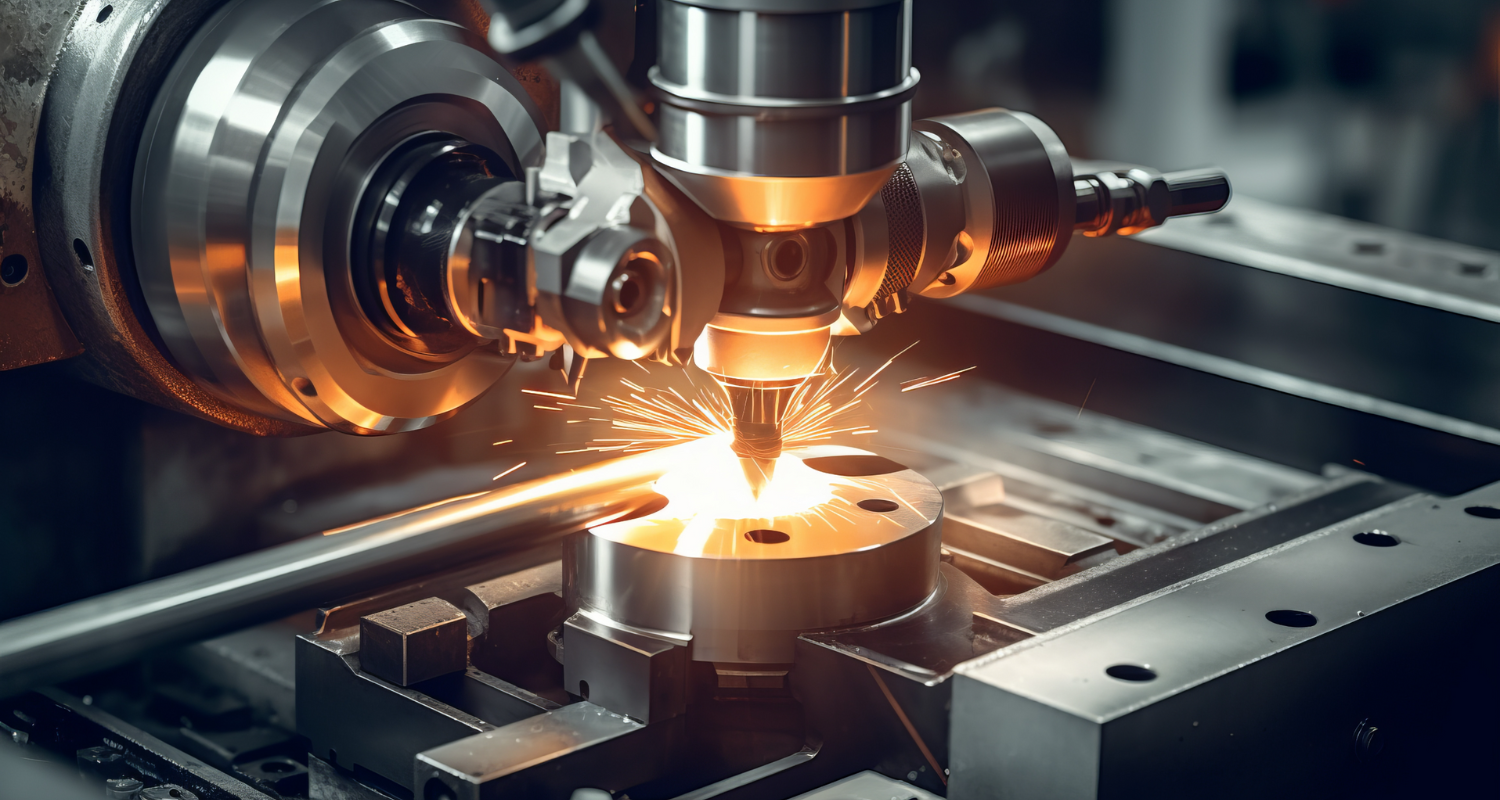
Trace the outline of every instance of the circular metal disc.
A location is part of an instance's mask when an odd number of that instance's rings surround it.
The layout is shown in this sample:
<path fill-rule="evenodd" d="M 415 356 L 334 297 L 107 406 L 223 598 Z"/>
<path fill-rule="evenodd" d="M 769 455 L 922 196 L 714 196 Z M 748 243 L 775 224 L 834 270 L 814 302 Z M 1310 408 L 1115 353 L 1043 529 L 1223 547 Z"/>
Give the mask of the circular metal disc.
<path fill-rule="evenodd" d="M 922 604 L 937 587 L 942 499 L 937 489 L 922 476 L 892 461 L 850 448 L 828 446 L 786 451 L 778 461 L 772 482 L 758 499 L 750 496 L 738 461 L 723 443 L 709 440 L 655 484 L 666 503 L 639 517 L 594 528 L 580 540 L 575 578 L 580 607 L 624 625 L 691 638 L 694 660 L 742 663 L 785 663 L 791 661 L 794 638 L 801 632 L 867 624 L 897 616 Z"/>

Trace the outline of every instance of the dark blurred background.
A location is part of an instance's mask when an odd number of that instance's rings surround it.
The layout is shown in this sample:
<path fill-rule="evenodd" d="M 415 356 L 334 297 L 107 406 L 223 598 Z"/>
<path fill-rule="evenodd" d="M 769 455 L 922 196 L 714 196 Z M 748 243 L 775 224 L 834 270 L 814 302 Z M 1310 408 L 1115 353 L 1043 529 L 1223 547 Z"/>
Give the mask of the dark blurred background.
<path fill-rule="evenodd" d="M 996 105 L 1033 112 L 1057 130 L 1073 155 L 1133 161 L 1165 169 L 1215 164 L 1229 171 L 1237 193 L 1500 250 L 1500 118 L 1500 2 L 1472 0 L 916 0 L 915 61 L 923 75 L 915 113 L 928 116 Z M 430 430 L 395 437 L 359 438 L 327 433 L 292 439 L 259 439 L 156 408 L 75 380 L 66 362 L 0 373 L 0 619 L 392 511 L 491 487 L 494 474 L 528 461 L 507 483 L 582 464 L 582 457 L 555 455 L 578 436 L 519 392 L 522 386 L 557 391 L 562 381 L 539 364 L 523 365 L 478 403 Z M 632 365 L 598 365 L 595 382 L 608 382 L 612 373 L 641 378 Z M 1080 371 L 1079 397 L 1093 385 Z"/>
<path fill-rule="evenodd" d="M 1170 169 L 1214 164 L 1229 172 L 1237 194 L 1322 211 L 1465 243 L 1500 250 L 1500 102 L 1500 2 L 1480 0 L 919 0 L 915 12 L 915 61 L 924 76 L 914 112 L 920 117 L 993 105 L 1032 112 L 1053 126 L 1074 156 L 1125 160 Z"/>

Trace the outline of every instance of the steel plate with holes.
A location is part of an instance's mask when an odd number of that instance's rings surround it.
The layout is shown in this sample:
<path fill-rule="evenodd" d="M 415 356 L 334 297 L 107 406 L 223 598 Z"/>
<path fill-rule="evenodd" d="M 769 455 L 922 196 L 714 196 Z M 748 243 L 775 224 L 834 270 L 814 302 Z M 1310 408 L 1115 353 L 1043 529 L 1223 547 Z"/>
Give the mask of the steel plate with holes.
<path fill-rule="evenodd" d="M 1274 547 L 963 665 L 954 688 L 952 741 L 953 797 L 1224 797 L 1285 795 L 1326 797 L 1367 790 L 1366 796 L 1440 796 L 1466 759 L 1481 758 L 1494 736 L 1473 736 L 1473 725 L 1445 724 L 1485 710 L 1495 698 L 1462 696 L 1458 687 L 1482 685 L 1497 656 L 1493 602 L 1500 585 L 1500 522 L 1483 510 L 1500 504 L 1500 486 L 1449 500 L 1415 496 Z M 1356 537 L 1375 529 L 1400 542 L 1383 547 Z M 1375 748 L 1371 724 L 1391 746 Z M 1399 764 L 1426 764 L 1418 778 Z M 1383 771 L 1365 762 L 1396 759 Z"/>

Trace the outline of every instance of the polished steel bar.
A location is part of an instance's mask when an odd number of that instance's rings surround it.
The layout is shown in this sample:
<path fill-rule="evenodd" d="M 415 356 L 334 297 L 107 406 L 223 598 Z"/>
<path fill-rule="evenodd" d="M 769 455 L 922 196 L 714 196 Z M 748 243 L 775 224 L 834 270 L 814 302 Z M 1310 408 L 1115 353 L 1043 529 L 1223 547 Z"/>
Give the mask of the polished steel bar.
<path fill-rule="evenodd" d="M 0 697 L 77 677 L 126 662 L 162 646 L 192 641 L 281 617 L 340 596 L 367 591 L 396 580 L 527 547 L 627 513 L 650 495 L 650 485 L 675 460 L 674 447 L 599 463 L 561 476 L 523 483 L 358 524 L 68 604 L 0 624 Z"/>

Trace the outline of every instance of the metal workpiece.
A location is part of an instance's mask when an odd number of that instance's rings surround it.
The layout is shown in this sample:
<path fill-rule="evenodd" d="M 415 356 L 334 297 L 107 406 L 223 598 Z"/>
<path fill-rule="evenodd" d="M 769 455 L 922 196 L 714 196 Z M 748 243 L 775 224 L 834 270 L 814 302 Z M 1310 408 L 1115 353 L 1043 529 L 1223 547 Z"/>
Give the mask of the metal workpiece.
<path fill-rule="evenodd" d="M 531 549 L 545 541 L 639 508 L 650 495 L 650 485 L 674 463 L 676 451 L 672 448 L 601 463 L 563 476 L 533 481 L 426 507 L 219 562 L 0 624 L 0 696 L 82 675 L 125 662 L 163 645 L 193 640 L 281 617 L 330 598 L 375 589 L 398 577 L 450 567 L 455 561 Z"/>
<path fill-rule="evenodd" d="M 451 797 L 457 800 L 488 800 L 510 797 L 567 797 L 574 790 L 587 787 L 617 793 L 660 773 L 670 753 L 669 742 L 682 735 L 670 724 L 648 726 L 586 701 L 427 750 L 416 757 L 414 788 L 424 797 Z"/>
<path fill-rule="evenodd" d="M 909 1 L 822 3 L 814 6 L 749 4 L 709 5 L 668 0 L 658 5 L 658 60 L 648 75 L 660 101 L 654 159 L 666 175 L 717 219 L 748 226 L 796 227 L 842 219 L 856 212 L 886 181 L 908 148 L 911 98 L 919 78 L 910 61 L 910 5 Z"/>
<path fill-rule="evenodd" d="M 955 797 L 1080 796 L 1201 797 L 1205 786 L 1219 786 L 1229 796 L 1251 796 L 1292 784 L 1309 797 L 1364 790 L 1382 796 L 1458 789 L 1466 778 L 1460 764 L 1496 747 L 1494 734 L 1460 723 L 1478 705 L 1493 708 L 1493 692 L 1475 695 L 1458 687 L 1482 685 L 1481 672 L 1497 656 L 1487 610 L 1500 590 L 1500 551 L 1493 547 L 1500 488 L 1490 487 L 1446 500 L 1421 495 L 1340 521 L 1112 607 L 960 667 L 954 686 L 951 795 Z M 1389 750 L 1378 771 L 1356 756 L 1357 736 L 1369 724 L 1400 734 L 1400 756 Z M 1246 769 L 1245 758 L 1278 765 L 1275 770 Z"/>
<path fill-rule="evenodd" d="M 846 447 L 823 446 L 787 451 L 778 461 L 772 491 L 783 486 L 797 496 L 762 495 L 756 505 L 761 514 L 742 518 L 716 518 L 712 498 L 694 494 L 713 473 L 739 481 L 742 473 L 732 453 L 723 454 L 722 463 L 704 462 L 657 482 L 656 491 L 669 498 L 668 503 L 637 518 L 593 528 L 575 544 L 573 590 L 579 610 L 623 626 L 691 640 L 693 660 L 735 663 L 788 663 L 793 661 L 793 641 L 800 632 L 868 624 L 905 613 L 927 601 L 936 587 L 942 496 L 922 476 L 892 461 Z M 630 588 L 651 585 L 650 593 Z"/>
<path fill-rule="evenodd" d="M 155 328 L 178 364 L 205 388 L 227 402 L 284 421 L 361 433 L 385 433 L 427 426 L 475 398 L 503 374 L 509 362 L 491 347 L 441 341 L 450 321 L 400 314 L 386 320 L 423 347 L 388 336 L 361 309 L 349 244 L 366 184 L 398 146 L 417 136 L 439 132 L 481 148 L 486 172 L 516 176 L 542 160 L 541 117 L 519 84 L 466 29 L 395 2 L 336 2 L 314 7 L 286 0 L 242 0 L 220 10 L 188 43 L 157 95 L 136 158 L 133 234 L 136 267 Z"/>
<path fill-rule="evenodd" d="M 585 611 L 570 617 L 563 625 L 562 637 L 564 649 L 564 687 L 568 692 L 594 704 L 644 723 L 657 723 L 682 714 L 686 709 L 689 692 L 689 660 L 688 641 L 620 628 Z"/>
<path fill-rule="evenodd" d="M 464 670 L 468 662 L 467 616 L 448 601 L 432 597 L 360 618 L 361 669 L 399 686 L 408 686 L 436 677 Z"/>

